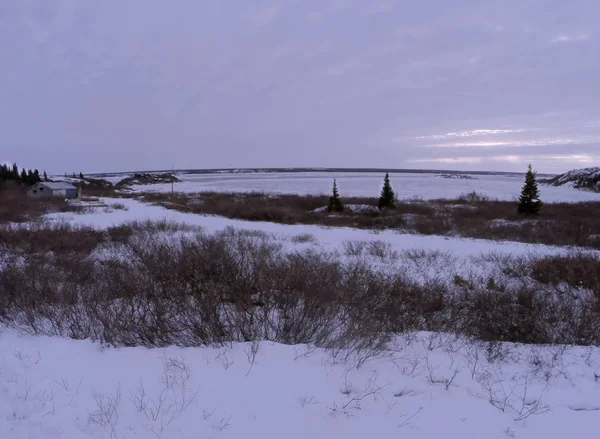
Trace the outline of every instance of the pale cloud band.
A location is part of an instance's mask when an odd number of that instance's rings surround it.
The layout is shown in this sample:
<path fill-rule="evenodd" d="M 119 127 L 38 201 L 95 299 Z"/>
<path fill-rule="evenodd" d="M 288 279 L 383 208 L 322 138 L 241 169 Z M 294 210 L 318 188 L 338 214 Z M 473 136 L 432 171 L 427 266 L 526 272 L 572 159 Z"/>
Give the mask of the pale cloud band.
<path fill-rule="evenodd" d="M 430 144 L 422 145 L 425 147 L 450 148 L 482 148 L 505 147 L 514 147 L 512 148 L 523 147 L 537 146 L 539 147 L 557 145 L 571 145 L 575 144 L 584 145 L 600 145 L 600 136 L 596 136 L 592 137 L 586 137 L 567 139 L 543 139 L 531 140 L 493 141 L 459 142 Z"/>
<path fill-rule="evenodd" d="M 456 137 L 464 137 L 487 136 L 492 135 L 505 134 L 520 133 L 526 131 L 523 129 L 515 129 L 517 130 L 509 129 L 476 129 L 476 130 L 457 132 L 452 132 L 444 134 L 440 134 L 423 136 L 418 136 L 414 139 L 421 140 L 439 140 L 451 138 Z"/>

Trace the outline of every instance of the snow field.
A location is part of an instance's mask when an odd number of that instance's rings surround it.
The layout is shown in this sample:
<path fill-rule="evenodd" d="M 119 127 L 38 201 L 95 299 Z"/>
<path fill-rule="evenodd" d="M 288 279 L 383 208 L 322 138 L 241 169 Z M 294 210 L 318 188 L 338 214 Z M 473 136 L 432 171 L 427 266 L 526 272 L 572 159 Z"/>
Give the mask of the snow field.
<path fill-rule="evenodd" d="M 210 174 L 177 174 L 181 182 L 174 185 L 174 191 L 188 193 L 205 191 L 228 192 L 260 192 L 286 194 L 330 194 L 335 177 L 342 197 L 379 197 L 384 173 L 339 173 L 305 172 L 298 173 Z M 390 177 L 392 185 L 399 198 L 404 200 L 416 198 L 426 200 L 443 198 L 454 199 L 463 194 L 475 191 L 486 195 L 492 199 L 516 201 L 521 191 L 524 181 L 524 175 L 505 175 L 501 174 L 479 175 L 471 175 L 472 179 L 444 178 L 441 174 L 427 173 L 391 173 Z M 541 199 L 546 203 L 559 202 L 600 201 L 600 194 L 575 189 L 571 187 L 558 187 L 547 185 L 540 185 Z M 135 192 L 171 192 L 171 184 L 158 184 L 132 187 Z"/>
<path fill-rule="evenodd" d="M 488 276 L 494 273 L 495 262 L 485 259 L 515 256 L 530 259 L 567 253 L 570 249 L 563 247 L 504 241 L 498 241 L 464 238 L 403 234 L 392 230 L 374 231 L 340 227 L 326 227 L 315 225 L 286 225 L 264 222 L 253 222 L 206 215 L 188 214 L 129 199 L 118 200 L 125 208 L 111 209 L 112 200 L 104 199 L 109 208 L 91 208 L 81 214 L 59 213 L 47 215 L 48 220 L 59 222 L 66 221 L 74 224 L 102 229 L 135 221 L 156 221 L 170 223 L 183 230 L 174 235 L 169 232 L 162 235 L 164 239 L 172 241 L 187 229 L 192 236 L 199 231 L 210 234 L 230 228 L 248 233 L 261 234 L 265 240 L 280 244 L 288 251 L 310 249 L 348 259 L 366 257 L 384 268 L 406 271 L 413 279 L 436 276 L 447 279 L 456 274 L 467 277 L 471 275 Z M 582 252 L 600 256 L 600 252 L 588 250 L 578 250 Z"/>
<path fill-rule="evenodd" d="M 395 345 L 384 353 L 354 352 L 346 359 L 343 352 L 326 351 L 309 346 L 289 346 L 270 343 L 237 343 L 217 348 L 112 348 L 85 341 L 23 335 L 11 330 L 0 330 L 0 438 L 236 438 L 241 437 L 280 438 L 344 437 L 477 438 L 595 438 L 600 425 L 600 349 L 557 346 L 487 345 L 437 333 L 408 334 L 397 338 Z M 427 279 L 437 276 L 448 282 L 454 274 L 484 278 L 496 274 L 494 258 L 509 256 L 532 258 L 569 251 L 565 248 L 517 243 L 417 235 L 304 225 L 290 226 L 187 214 L 127 199 L 117 201 L 124 206 L 109 207 L 116 202 L 106 198 L 109 208 L 93 207 L 80 214 L 49 214 L 46 219 L 103 229 L 132 221 L 163 221 L 181 224 L 177 231 L 154 232 L 152 236 L 169 241 L 199 233 L 216 233 L 229 227 L 282 246 L 283 250 L 313 250 L 330 253 L 349 261 L 362 257 L 384 270 L 403 270 L 414 279 Z M 98 258 L 119 256 L 118 246 L 97 249 L 92 255 Z"/>
<path fill-rule="evenodd" d="M 199 438 L 229 438 L 250 437 L 273 438 L 341 437 L 480 438 L 561 438 L 567 435 L 583 439 L 596 437 L 600 422 L 600 351 L 596 348 L 531 347 L 507 344 L 491 355 L 484 345 L 440 334 L 419 333 L 400 338 L 393 350 L 371 358 L 368 353 L 347 358 L 307 346 L 288 346 L 269 343 L 237 344 L 220 348 L 104 348 L 91 342 L 19 335 L 7 330 L 0 334 L 0 435 L 4 438 Z"/>

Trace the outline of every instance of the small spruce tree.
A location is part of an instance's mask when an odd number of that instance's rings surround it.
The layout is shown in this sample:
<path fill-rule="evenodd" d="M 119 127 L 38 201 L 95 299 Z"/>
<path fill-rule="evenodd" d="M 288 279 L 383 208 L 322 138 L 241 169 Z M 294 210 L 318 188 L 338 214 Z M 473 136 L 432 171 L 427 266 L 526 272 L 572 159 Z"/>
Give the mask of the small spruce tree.
<path fill-rule="evenodd" d="M 539 213 L 542 203 L 540 199 L 540 195 L 536 179 L 536 174 L 532 169 L 531 163 L 529 165 L 525 177 L 525 183 L 522 189 L 521 195 L 519 199 L 518 213 L 523 214 L 530 214 L 534 215 Z"/>
<path fill-rule="evenodd" d="M 395 209 L 395 195 L 390 182 L 389 173 L 386 173 L 384 180 L 384 184 L 381 193 L 378 205 L 379 210 L 390 209 Z"/>
<path fill-rule="evenodd" d="M 334 179 L 333 187 L 333 191 L 332 195 L 329 200 L 328 211 L 330 212 L 334 211 L 336 212 L 340 212 L 344 210 L 344 207 L 340 197 L 339 192 L 337 186 L 336 180 Z"/>
<path fill-rule="evenodd" d="M 0 166 L 0 182 L 2 182 L 8 180 L 12 180 L 12 174 L 8 166 L 9 165 L 3 164 L 5 165 Z"/>
<path fill-rule="evenodd" d="M 82 172 L 80 172 L 79 177 L 79 179 L 84 179 L 84 176 Z"/>
<path fill-rule="evenodd" d="M 46 172 L 44 169 L 43 177 L 43 181 L 47 182 L 48 181 L 48 177 Z"/>

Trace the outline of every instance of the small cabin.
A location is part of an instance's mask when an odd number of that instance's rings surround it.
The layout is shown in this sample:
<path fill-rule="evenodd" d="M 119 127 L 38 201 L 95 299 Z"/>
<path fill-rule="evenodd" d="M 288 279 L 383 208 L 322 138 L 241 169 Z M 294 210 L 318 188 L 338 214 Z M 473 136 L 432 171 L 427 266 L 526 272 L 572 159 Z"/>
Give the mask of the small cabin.
<path fill-rule="evenodd" d="M 78 198 L 78 189 L 74 185 L 63 182 L 40 182 L 30 187 L 26 191 L 27 195 L 34 197 L 49 196 L 68 198 Z"/>

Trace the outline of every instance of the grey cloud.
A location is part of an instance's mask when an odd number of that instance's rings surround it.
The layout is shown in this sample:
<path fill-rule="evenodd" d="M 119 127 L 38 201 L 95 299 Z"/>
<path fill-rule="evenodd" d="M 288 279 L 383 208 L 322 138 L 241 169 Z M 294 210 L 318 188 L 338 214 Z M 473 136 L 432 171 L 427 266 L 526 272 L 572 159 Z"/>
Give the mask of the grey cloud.
<path fill-rule="evenodd" d="M 550 169 L 567 168 L 598 160 L 600 132 L 600 44 L 594 32 L 600 6 L 595 0 L 514 2 L 465 0 L 416 2 L 408 7 L 391 0 L 331 0 L 231 2 L 218 0 L 165 2 L 154 0 L 83 2 L 76 0 L 8 0 L 0 3 L 0 59 L 1 103 L 0 157 L 59 172 L 76 170 L 93 171 L 175 167 L 306 166 L 384 166 L 403 167 L 447 164 L 461 169 L 486 168 L 521 170 L 523 160 L 539 157 L 540 166 Z"/>

